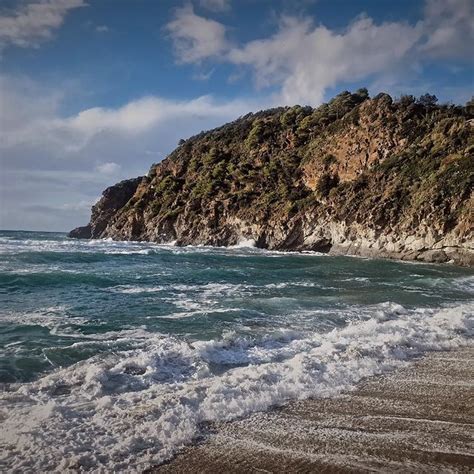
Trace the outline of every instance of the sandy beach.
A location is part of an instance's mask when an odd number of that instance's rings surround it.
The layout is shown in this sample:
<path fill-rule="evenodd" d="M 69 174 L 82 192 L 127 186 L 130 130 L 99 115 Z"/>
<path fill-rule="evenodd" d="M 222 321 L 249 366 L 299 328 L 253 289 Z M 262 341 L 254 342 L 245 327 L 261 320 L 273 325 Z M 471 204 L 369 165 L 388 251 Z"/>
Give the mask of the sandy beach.
<path fill-rule="evenodd" d="M 474 347 L 445 352 L 432 352 L 405 368 L 384 376 L 372 377 L 359 384 L 355 390 L 332 399 L 308 400 L 290 403 L 285 407 L 236 421 L 209 425 L 205 436 L 194 446 L 187 448 L 167 464 L 151 468 L 151 472 L 167 473 L 284 472 L 473 472 L 474 465 Z"/>

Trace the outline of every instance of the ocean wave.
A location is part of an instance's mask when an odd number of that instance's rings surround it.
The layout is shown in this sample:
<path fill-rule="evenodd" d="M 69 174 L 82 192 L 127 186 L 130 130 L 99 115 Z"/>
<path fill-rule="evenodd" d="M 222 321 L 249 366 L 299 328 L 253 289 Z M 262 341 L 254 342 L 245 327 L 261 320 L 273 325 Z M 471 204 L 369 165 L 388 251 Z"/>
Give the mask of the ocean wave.
<path fill-rule="evenodd" d="M 204 314 L 239 314 L 245 310 L 242 308 L 204 308 L 198 304 L 199 305 L 194 306 L 195 309 L 189 309 L 189 307 L 186 307 L 187 311 L 179 312 L 173 312 L 161 317 L 161 319 L 170 320 L 183 319 L 192 317 Z"/>
<path fill-rule="evenodd" d="M 228 247 L 230 248 L 255 248 L 256 246 L 256 241 L 253 239 L 243 239 L 236 244 L 234 245 Z"/>
<path fill-rule="evenodd" d="M 143 346 L 137 349 L 100 355 L 48 375 L 33 383 L 14 386 L 1 395 L 3 425 L 0 437 L 5 469 L 26 472 L 62 471 L 67 469 L 104 471 L 123 470 L 138 472 L 151 465 L 165 460 L 199 435 L 202 423 L 239 417 L 296 399 L 332 396 L 350 388 L 362 378 L 394 369 L 429 350 L 444 350 L 472 343 L 474 304 L 466 304 L 447 308 L 410 310 L 393 302 L 368 307 L 369 317 L 325 333 L 288 330 L 284 328 L 261 337 L 246 337 L 229 331 L 221 340 L 188 342 L 181 339 L 143 333 Z"/>
<path fill-rule="evenodd" d="M 3 292 L 22 292 L 29 288 L 54 287 L 63 287 L 67 285 L 80 285 L 82 284 L 100 286 L 108 286 L 112 282 L 105 272 L 100 273 L 72 272 L 60 272 L 52 271 L 50 272 L 6 273 L 0 273 L 0 282 Z"/>
<path fill-rule="evenodd" d="M 167 284 L 151 286 L 141 285 L 119 285 L 108 288 L 108 291 L 115 293 L 133 294 L 146 293 L 157 293 L 167 291 L 186 294 L 190 292 L 199 292 L 204 295 L 211 295 L 224 296 L 222 295 L 234 296 L 240 294 L 267 290 L 293 288 L 312 288 L 335 289 L 337 288 L 329 286 L 320 283 L 303 280 L 301 281 L 293 281 L 255 285 L 250 284 L 238 283 L 233 284 L 229 283 L 176 284 Z"/>
<path fill-rule="evenodd" d="M 61 327 L 75 325 L 80 326 L 88 323 L 88 319 L 81 317 L 72 317 L 67 315 L 68 308 L 64 305 L 59 305 L 42 308 L 38 308 L 37 310 L 28 312 L 6 311 L 2 311 L 0 314 L 0 322 L 3 324 L 10 323 L 19 326 L 39 326 L 47 328 L 51 330 L 57 330 Z"/>

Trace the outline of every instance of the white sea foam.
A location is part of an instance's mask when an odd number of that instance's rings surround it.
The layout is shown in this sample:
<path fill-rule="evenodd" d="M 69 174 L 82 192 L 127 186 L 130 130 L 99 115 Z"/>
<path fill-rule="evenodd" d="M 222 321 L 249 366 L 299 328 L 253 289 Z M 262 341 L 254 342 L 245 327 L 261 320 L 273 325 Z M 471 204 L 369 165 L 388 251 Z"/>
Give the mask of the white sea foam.
<path fill-rule="evenodd" d="M 90 239 L 86 240 L 68 239 L 57 240 L 47 239 L 25 239 L 3 238 L 0 241 L 0 254 L 16 254 L 36 252 L 69 253 L 90 253 L 110 255 L 149 255 L 163 251 L 175 254 L 192 254 L 197 253 L 223 255 L 236 254 L 242 257 L 248 257 L 260 253 L 270 257 L 283 257 L 290 254 L 322 256 L 327 254 L 310 251 L 302 252 L 280 251 L 273 251 L 257 248 L 254 239 L 244 239 L 236 245 L 227 247 L 219 247 L 204 245 L 198 245 L 182 247 L 177 246 L 175 241 L 160 244 L 152 242 L 134 241 L 115 241 L 111 238 L 103 239 Z"/>
<path fill-rule="evenodd" d="M 165 286 L 146 286 L 120 285 L 111 288 L 108 290 L 114 293 L 135 294 L 142 293 L 155 293 L 163 291 L 167 289 Z"/>
<path fill-rule="evenodd" d="M 83 325 L 88 323 L 87 318 L 67 316 L 67 307 L 63 305 L 55 306 L 41 308 L 30 312 L 0 311 L 0 320 L 4 323 L 12 323 L 16 325 L 33 326 L 41 326 L 49 329 L 53 331 L 61 327 L 73 325 Z"/>
<path fill-rule="evenodd" d="M 304 281 L 285 282 L 273 283 L 258 285 L 246 284 L 214 283 L 192 284 L 175 284 L 148 286 L 144 285 L 120 285 L 109 288 L 108 291 L 115 293 L 133 294 L 138 293 L 157 293 L 165 291 L 176 293 L 189 294 L 189 292 L 198 292 L 202 295 L 223 297 L 234 296 L 241 296 L 251 293 L 253 294 L 264 289 L 275 289 L 296 288 L 300 287 L 334 289 L 326 284 L 322 285 L 314 282 L 303 280 Z"/>
<path fill-rule="evenodd" d="M 53 347 L 49 347 L 44 351 L 57 350 L 61 351 L 80 347 L 84 345 L 101 344 L 105 342 L 112 342 L 116 343 L 125 342 L 130 346 L 140 346 L 140 341 L 147 340 L 150 338 L 151 334 L 147 331 L 145 326 L 126 328 L 102 332 L 97 332 L 97 325 L 103 324 L 94 319 L 93 323 L 96 328 L 95 332 L 91 334 L 84 333 L 72 328 L 86 326 L 92 322 L 86 318 L 68 315 L 68 308 L 64 305 L 41 308 L 28 312 L 18 312 L 12 311 L 4 312 L 0 312 L 0 320 L 3 324 L 9 323 L 15 326 L 38 326 L 49 329 L 50 334 L 73 339 L 81 339 L 81 342 L 75 342 L 67 346 Z M 5 347 L 14 345 L 15 343 L 5 345 Z M 153 334 L 154 338 L 158 333 L 154 332 Z"/>
<path fill-rule="evenodd" d="M 239 310 L 234 308 L 222 307 L 222 303 L 223 299 L 230 298 L 242 297 L 249 294 L 259 288 L 251 285 L 237 284 L 208 283 L 206 284 L 182 284 L 149 286 L 141 285 L 121 285 L 110 288 L 109 291 L 116 293 L 133 294 L 157 294 L 160 300 L 176 307 L 179 311 L 170 313 L 161 317 L 165 319 L 182 319 L 205 313 L 222 313 L 235 312 Z"/>
<path fill-rule="evenodd" d="M 474 278 L 471 276 L 468 277 L 458 278 L 452 280 L 452 284 L 456 287 L 461 290 L 470 292 L 470 293 L 474 294 Z"/>
<path fill-rule="evenodd" d="M 200 305 L 196 305 L 193 310 L 186 307 L 187 311 L 171 313 L 161 317 L 161 319 L 167 319 L 171 320 L 176 319 L 182 319 L 204 314 L 213 313 L 220 314 L 235 313 L 239 313 L 244 310 L 241 308 L 204 308 Z"/>
<path fill-rule="evenodd" d="M 11 239 L 0 241 L 0 254 L 20 254 L 26 252 L 50 252 L 83 253 L 124 254 L 149 254 L 161 249 L 169 249 L 170 245 L 161 245 L 150 242 L 122 241 L 115 241 L 108 239 L 74 240 L 75 239 L 66 240 L 30 239 L 21 240 Z"/>
<path fill-rule="evenodd" d="M 201 423 L 214 420 L 228 420 L 292 400 L 316 396 L 331 396 L 351 387 L 362 378 L 397 368 L 427 350 L 443 350 L 471 343 L 474 330 L 472 304 L 436 310 L 430 309 L 408 310 L 399 305 L 388 303 L 369 307 L 370 317 L 324 334 L 282 330 L 261 338 L 245 338 L 228 332 L 222 340 L 190 343 L 177 339 L 143 333 L 145 343 L 139 349 L 98 356 L 57 371 L 33 383 L 21 385 L 1 395 L 3 425 L 0 437 L 3 464 L 6 471 L 36 472 L 92 469 L 97 472 L 118 471 L 138 472 L 152 464 L 165 460 L 199 434 Z M 216 363 L 222 368 L 214 371 Z"/>
<path fill-rule="evenodd" d="M 256 246 L 256 241 L 253 239 L 242 239 L 235 245 L 229 247 L 232 248 L 255 248 Z"/>

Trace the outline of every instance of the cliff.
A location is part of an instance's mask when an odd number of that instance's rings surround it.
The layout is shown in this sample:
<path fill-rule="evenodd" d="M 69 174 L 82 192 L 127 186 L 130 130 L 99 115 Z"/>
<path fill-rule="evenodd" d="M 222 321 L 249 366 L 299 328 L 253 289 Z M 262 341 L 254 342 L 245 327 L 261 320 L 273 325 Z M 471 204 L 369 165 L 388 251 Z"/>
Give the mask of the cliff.
<path fill-rule="evenodd" d="M 437 105 L 434 96 L 426 95 L 417 100 L 408 95 L 395 102 L 385 93 L 370 100 L 364 88 L 354 94 L 344 92 L 316 109 L 299 106 L 273 109 L 243 116 L 234 122 L 183 141 L 165 160 L 152 166 L 147 176 L 122 182 L 107 189 L 93 209 L 90 225 L 71 231 L 71 237 L 99 238 L 110 237 L 119 240 L 147 240 L 161 243 L 176 241 L 177 245 L 202 244 L 222 246 L 236 244 L 242 240 L 253 239 L 258 247 L 283 250 L 313 250 L 335 254 L 348 254 L 473 265 L 474 261 L 473 221 L 474 201 L 472 190 L 474 171 L 473 106 Z"/>
<path fill-rule="evenodd" d="M 144 177 L 140 177 L 122 181 L 113 186 L 109 187 L 104 191 L 100 200 L 92 208 L 90 223 L 85 226 L 76 228 L 69 233 L 69 237 L 82 239 L 99 238 L 103 235 L 110 221 L 118 211 L 124 207 L 136 191 L 138 186 L 142 181 Z"/>

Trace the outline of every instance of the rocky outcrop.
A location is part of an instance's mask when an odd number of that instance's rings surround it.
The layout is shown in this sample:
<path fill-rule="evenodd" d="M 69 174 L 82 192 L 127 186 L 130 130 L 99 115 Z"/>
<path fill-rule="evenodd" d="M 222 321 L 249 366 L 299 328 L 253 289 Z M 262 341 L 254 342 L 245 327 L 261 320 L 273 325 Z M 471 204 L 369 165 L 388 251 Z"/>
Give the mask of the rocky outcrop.
<path fill-rule="evenodd" d="M 82 226 L 75 228 L 68 233 L 68 237 L 72 238 L 81 239 L 88 239 L 92 238 L 91 224 L 87 224 L 86 226 Z"/>
<path fill-rule="evenodd" d="M 279 108 L 248 115 L 222 127 L 193 137 L 183 143 L 161 163 L 152 166 L 148 176 L 120 183 L 106 190 L 102 198 L 93 208 L 90 225 L 71 231 L 71 237 L 111 238 L 121 240 L 147 240 L 161 243 L 175 241 L 179 244 L 233 245 L 250 238 L 261 248 L 285 250 L 314 250 L 324 252 L 472 265 L 474 261 L 473 220 L 474 145 L 472 107 L 438 106 L 428 95 L 418 101 L 410 96 L 395 102 L 385 93 L 370 100 L 365 89 L 353 94 L 345 92 L 318 108 L 304 107 Z"/>
<path fill-rule="evenodd" d="M 68 236 L 72 238 L 84 239 L 97 238 L 102 237 L 110 221 L 118 210 L 123 208 L 136 192 L 138 185 L 142 182 L 143 177 L 136 178 L 122 181 L 113 186 L 107 188 L 102 194 L 101 198 L 92 208 L 91 222 L 85 226 L 76 228 L 69 232 Z"/>

